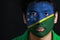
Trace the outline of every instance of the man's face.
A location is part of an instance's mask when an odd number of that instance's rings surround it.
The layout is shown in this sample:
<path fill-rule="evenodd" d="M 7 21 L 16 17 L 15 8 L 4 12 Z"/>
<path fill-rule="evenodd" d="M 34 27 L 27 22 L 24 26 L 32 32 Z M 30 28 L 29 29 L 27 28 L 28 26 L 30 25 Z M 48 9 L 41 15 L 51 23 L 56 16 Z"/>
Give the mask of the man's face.
<path fill-rule="evenodd" d="M 42 37 L 49 33 L 52 29 L 54 24 L 54 15 L 53 6 L 47 2 L 34 2 L 30 4 L 29 4 L 26 11 L 26 16 L 25 14 L 26 18 L 26 24 L 28 28 L 29 31 L 34 35 L 38 37 Z"/>

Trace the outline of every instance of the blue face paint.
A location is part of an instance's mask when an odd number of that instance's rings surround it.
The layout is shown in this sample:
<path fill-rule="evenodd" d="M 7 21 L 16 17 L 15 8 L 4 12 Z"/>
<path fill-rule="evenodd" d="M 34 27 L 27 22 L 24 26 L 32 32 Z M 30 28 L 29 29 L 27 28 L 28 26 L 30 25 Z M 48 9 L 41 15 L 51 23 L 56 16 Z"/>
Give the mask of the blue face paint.
<path fill-rule="evenodd" d="M 26 22 L 27 26 L 31 25 L 40 20 L 46 17 L 47 16 L 48 16 L 53 13 L 54 13 L 53 8 L 53 6 L 47 2 L 37 2 L 39 3 L 35 2 L 30 4 L 29 4 L 26 11 L 26 18 L 27 24 Z"/>
<path fill-rule="evenodd" d="M 52 14 L 54 14 L 53 7 L 50 3 L 47 2 L 33 2 L 33 3 L 31 3 L 28 6 L 26 11 L 26 15 L 25 15 L 26 16 L 26 24 L 28 28 L 30 25 L 34 24 L 39 21 L 42 20 L 42 19 L 45 20 L 44 18 L 48 17 L 47 18 L 53 15 Z M 36 28 L 35 25 L 29 29 L 35 35 L 40 37 L 40 36 L 45 36 L 52 28 L 53 27 L 53 22 L 55 22 L 53 21 L 53 17 L 52 18 L 49 18 L 49 20 L 45 21 L 36 25 Z M 43 27 L 45 30 L 43 32 L 38 32 L 34 29 L 39 27 Z M 52 19 L 50 20 L 50 19 Z M 48 22 L 48 21 L 50 21 Z M 50 25 L 49 24 L 50 24 Z M 49 26 L 48 25 L 49 25 Z"/>

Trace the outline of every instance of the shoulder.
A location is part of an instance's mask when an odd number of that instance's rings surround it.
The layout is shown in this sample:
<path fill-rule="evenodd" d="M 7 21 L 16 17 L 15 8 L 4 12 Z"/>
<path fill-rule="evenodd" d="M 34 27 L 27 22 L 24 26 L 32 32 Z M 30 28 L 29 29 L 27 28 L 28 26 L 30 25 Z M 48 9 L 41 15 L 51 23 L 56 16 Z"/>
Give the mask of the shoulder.
<path fill-rule="evenodd" d="M 28 30 L 27 30 L 24 32 L 25 33 L 20 36 L 14 38 L 11 40 L 26 40 L 28 35 Z"/>
<path fill-rule="evenodd" d="M 60 40 L 60 36 L 53 31 L 53 40 Z"/>

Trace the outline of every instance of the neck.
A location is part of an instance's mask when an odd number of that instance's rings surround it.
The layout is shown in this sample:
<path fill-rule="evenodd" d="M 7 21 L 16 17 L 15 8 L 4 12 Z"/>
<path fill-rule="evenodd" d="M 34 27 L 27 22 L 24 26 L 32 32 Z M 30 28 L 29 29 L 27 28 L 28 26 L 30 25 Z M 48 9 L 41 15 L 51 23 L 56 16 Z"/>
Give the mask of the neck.
<path fill-rule="evenodd" d="M 52 38 L 52 36 L 50 35 L 52 35 L 50 31 L 46 36 L 42 37 L 37 37 L 30 32 L 29 36 L 29 40 L 51 40 Z"/>

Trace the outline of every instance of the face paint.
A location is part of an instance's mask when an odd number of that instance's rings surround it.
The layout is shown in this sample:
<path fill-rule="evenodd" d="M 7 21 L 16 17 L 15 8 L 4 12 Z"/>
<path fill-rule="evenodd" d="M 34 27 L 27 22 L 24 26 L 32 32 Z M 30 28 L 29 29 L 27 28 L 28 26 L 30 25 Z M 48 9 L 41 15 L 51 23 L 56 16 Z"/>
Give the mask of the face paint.
<path fill-rule="evenodd" d="M 53 6 L 47 2 L 34 2 L 30 4 L 29 4 L 26 11 L 26 24 L 28 28 L 29 31 L 34 35 L 38 37 L 42 37 L 49 33 L 52 29 L 54 24 L 54 16 L 53 12 L 54 14 L 53 7 Z"/>

